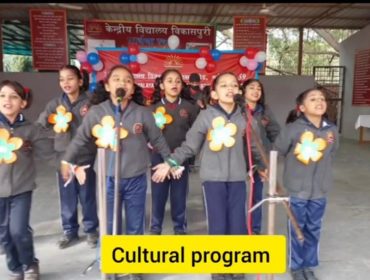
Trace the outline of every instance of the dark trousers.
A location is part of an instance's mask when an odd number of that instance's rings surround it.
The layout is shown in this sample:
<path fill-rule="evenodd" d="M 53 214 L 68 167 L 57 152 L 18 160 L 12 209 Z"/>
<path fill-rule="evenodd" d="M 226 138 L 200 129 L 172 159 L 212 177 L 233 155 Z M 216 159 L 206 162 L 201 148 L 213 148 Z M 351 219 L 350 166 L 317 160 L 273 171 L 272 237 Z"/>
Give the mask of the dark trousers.
<path fill-rule="evenodd" d="M 206 213 L 208 224 L 208 232 L 212 235 L 240 235 L 247 234 L 246 217 L 246 184 L 244 181 L 238 182 L 215 182 L 207 181 L 203 183 L 203 189 L 206 209 Z"/>
<path fill-rule="evenodd" d="M 92 233 L 96 232 L 99 224 L 97 213 L 96 192 L 96 177 L 94 169 L 91 164 L 90 168 L 85 169 L 86 175 L 86 182 L 81 186 L 75 177 L 65 188 L 60 172 L 57 173 L 59 184 L 59 188 L 61 211 L 62 226 L 65 235 L 72 236 L 77 236 L 79 228 L 78 217 L 78 201 L 80 201 L 82 209 L 84 230 L 85 233 Z"/>
<path fill-rule="evenodd" d="M 325 211 L 326 203 L 326 198 L 315 199 L 311 200 L 302 199 L 291 197 L 290 200 L 290 206 L 293 213 L 304 236 L 304 240 L 303 243 L 298 240 L 293 228 L 288 221 L 288 229 L 290 245 L 290 258 L 289 265 L 292 270 L 314 267 L 318 265 L 318 251 L 322 220 Z"/>
<path fill-rule="evenodd" d="M 119 208 L 117 230 L 118 234 L 122 234 L 122 205 L 124 205 L 126 226 L 126 235 L 139 235 L 144 234 L 145 222 L 145 206 L 147 186 L 146 173 L 132 178 L 121 179 L 119 183 L 119 201 L 120 203 Z M 107 214 L 108 218 L 107 223 L 108 228 L 107 230 L 108 234 L 112 234 L 113 230 L 114 206 L 114 177 L 107 177 Z"/>
<path fill-rule="evenodd" d="M 188 191 L 188 184 L 189 168 L 188 163 L 184 164 L 185 169 L 181 177 L 177 180 L 172 178 L 160 183 L 151 182 L 152 205 L 151 216 L 150 231 L 156 233 L 161 233 L 165 211 L 165 208 L 169 193 L 170 196 L 171 215 L 174 229 L 174 233 L 186 233 L 187 226 L 186 213 L 186 203 Z M 161 162 L 161 157 L 159 161 L 152 160 L 152 164 L 155 165 Z"/>
<path fill-rule="evenodd" d="M 34 254 L 33 235 L 33 231 L 29 224 L 32 196 L 32 191 L 27 192 L 16 195 L 4 198 L 0 198 L 0 242 L 5 251 L 8 269 L 12 271 L 24 271 L 22 270 L 37 261 Z"/>
<path fill-rule="evenodd" d="M 263 187 L 264 185 L 258 173 L 259 172 L 255 172 L 253 178 L 254 176 L 254 187 L 252 201 L 252 207 L 263 199 Z M 261 231 L 262 223 L 262 206 L 259 207 L 253 211 L 251 216 L 252 218 L 252 229 L 253 233 L 258 233 L 258 235 Z"/>

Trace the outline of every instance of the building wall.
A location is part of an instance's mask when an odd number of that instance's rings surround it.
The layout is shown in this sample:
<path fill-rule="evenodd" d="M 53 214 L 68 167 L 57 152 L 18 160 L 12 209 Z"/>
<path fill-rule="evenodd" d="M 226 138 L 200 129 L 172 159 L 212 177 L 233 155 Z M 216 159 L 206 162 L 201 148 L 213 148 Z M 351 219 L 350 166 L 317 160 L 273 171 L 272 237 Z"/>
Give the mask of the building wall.
<path fill-rule="evenodd" d="M 358 50 L 370 49 L 370 25 L 369 25 L 345 40 L 340 44 L 340 65 L 345 66 L 345 77 L 344 100 L 342 131 L 343 138 L 358 139 L 359 132 L 355 128 L 355 123 L 357 119 L 358 115 L 370 115 L 370 106 L 352 106 L 353 85 L 355 56 L 355 52 Z M 370 137 L 369 131 L 367 131 L 366 135 L 365 133 L 366 138 Z"/>

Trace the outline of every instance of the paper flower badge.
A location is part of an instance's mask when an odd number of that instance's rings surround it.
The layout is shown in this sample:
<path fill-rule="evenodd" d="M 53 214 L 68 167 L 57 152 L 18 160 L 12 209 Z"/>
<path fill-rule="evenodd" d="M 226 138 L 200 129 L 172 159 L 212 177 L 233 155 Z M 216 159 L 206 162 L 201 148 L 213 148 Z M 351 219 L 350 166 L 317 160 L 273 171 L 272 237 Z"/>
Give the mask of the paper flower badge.
<path fill-rule="evenodd" d="M 155 119 L 156 125 L 161 129 L 162 129 L 166 126 L 165 125 L 172 123 L 173 119 L 171 115 L 167 114 L 166 111 L 165 107 L 161 106 L 156 109 L 156 110 L 153 114 Z"/>
<path fill-rule="evenodd" d="M 96 142 L 95 142 L 98 147 L 103 148 L 110 148 L 114 151 L 116 151 L 117 147 L 115 132 L 115 127 L 114 129 L 115 122 L 112 116 L 104 116 L 101 121 L 101 124 L 97 124 L 93 127 L 92 132 L 93 136 L 97 138 Z M 124 139 L 128 136 L 128 132 L 125 128 L 120 128 L 120 139 Z"/>
<path fill-rule="evenodd" d="M 5 164 L 9 164 L 14 163 L 17 159 L 17 155 L 13 152 L 19 149 L 22 145 L 24 141 L 20 138 L 16 137 L 10 137 L 10 133 L 6 129 L 0 128 L 0 164 L 5 163 Z"/>
<path fill-rule="evenodd" d="M 301 135 L 300 139 L 300 143 L 297 143 L 294 152 L 295 155 L 298 160 L 307 165 L 310 163 L 310 159 L 313 162 L 317 162 L 321 159 L 323 155 L 322 151 L 327 147 L 327 143 L 324 139 L 320 138 L 318 138 L 314 139 L 314 134 L 310 131 L 306 131 Z"/>
<path fill-rule="evenodd" d="M 235 124 L 231 123 L 226 123 L 225 119 L 222 117 L 216 117 L 212 122 L 212 129 L 210 129 L 207 135 L 207 139 L 209 142 L 209 146 L 210 150 L 217 152 L 221 150 L 223 147 L 223 145 L 228 148 L 233 146 L 235 144 L 235 140 L 232 136 L 236 134 L 237 130 L 237 126 Z"/>
<path fill-rule="evenodd" d="M 55 125 L 54 126 L 53 128 L 56 133 L 59 133 L 66 132 L 72 119 L 72 114 L 66 110 L 66 109 L 63 105 L 59 105 L 56 109 L 56 114 L 54 113 L 50 114 L 48 118 L 48 122 Z"/>

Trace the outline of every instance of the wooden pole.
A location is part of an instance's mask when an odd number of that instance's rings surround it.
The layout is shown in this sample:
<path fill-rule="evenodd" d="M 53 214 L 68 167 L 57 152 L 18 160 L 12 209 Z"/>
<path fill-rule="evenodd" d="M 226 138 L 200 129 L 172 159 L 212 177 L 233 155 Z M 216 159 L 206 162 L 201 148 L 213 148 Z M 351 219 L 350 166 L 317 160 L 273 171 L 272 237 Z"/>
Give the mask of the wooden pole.
<path fill-rule="evenodd" d="M 100 235 L 100 259 L 102 255 L 102 240 L 103 236 L 107 234 L 107 211 L 106 188 L 106 150 L 99 147 L 98 152 L 98 181 L 97 179 L 98 185 L 98 197 L 99 215 L 99 219 L 100 227 L 99 231 Z M 102 270 L 100 267 L 101 275 L 101 279 L 104 280 L 108 279 L 108 275 L 102 272 Z"/>
<path fill-rule="evenodd" d="M 277 171 L 277 160 L 278 152 L 276 151 L 271 151 L 270 154 L 269 178 L 269 191 L 268 193 L 270 197 L 273 197 L 276 193 Z M 267 234 L 270 235 L 274 235 L 275 231 L 275 210 L 276 206 L 275 202 L 271 201 L 269 201 L 268 208 L 268 213 Z M 273 280 L 273 274 L 268 274 L 267 276 L 267 280 Z"/>

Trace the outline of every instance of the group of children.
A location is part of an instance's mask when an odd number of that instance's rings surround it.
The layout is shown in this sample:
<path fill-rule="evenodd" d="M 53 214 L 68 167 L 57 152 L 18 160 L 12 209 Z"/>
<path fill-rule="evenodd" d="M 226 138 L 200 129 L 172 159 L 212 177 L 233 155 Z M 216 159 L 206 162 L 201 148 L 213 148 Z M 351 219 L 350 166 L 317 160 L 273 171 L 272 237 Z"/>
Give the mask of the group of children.
<path fill-rule="evenodd" d="M 323 117 L 326 110 L 325 92 L 317 89 L 310 89 L 299 95 L 291 122 L 281 131 L 269 107 L 265 104 L 263 86 L 260 81 L 252 79 L 245 82 L 240 86 L 236 75 L 230 72 L 220 73 L 211 85 L 201 90 L 199 85 L 185 85 L 180 71 L 168 68 L 156 81 L 152 104 L 147 106 L 142 94 L 142 90 L 135 82 L 133 74 L 123 65 L 113 66 L 90 97 L 86 92 L 86 79 L 76 66 L 67 65 L 59 71 L 59 79 L 62 95 L 50 101 L 35 124 L 25 121 L 21 112 L 30 102 L 30 92 L 16 82 L 4 81 L 0 86 L 0 134 L 8 143 L 2 144 L 12 150 L 0 153 L 0 175 L 3 183 L 0 189 L 0 242 L 5 251 L 11 280 L 39 279 L 38 261 L 33 250 L 32 230 L 28 224 L 35 173 L 33 160 L 35 156 L 48 157 L 52 154 L 56 156 L 63 234 L 57 245 L 61 248 L 66 248 L 78 239 L 79 226 L 77 212 L 78 200 L 82 207 L 84 231 L 87 235 L 87 243 L 94 248 L 98 241 L 98 222 L 96 207 L 94 162 L 98 146 L 104 142 L 97 131 L 97 126 L 109 126 L 113 128 L 119 113 L 120 149 L 119 207 L 125 209 L 125 234 L 144 234 L 148 166 L 152 166 L 150 234 L 161 234 L 166 204 L 169 195 L 174 234 L 187 234 L 186 201 L 189 188 L 189 160 L 200 154 L 200 170 L 209 234 L 232 235 L 247 234 L 246 202 L 248 173 L 254 178 L 253 204 L 262 199 L 262 190 L 267 171 L 260 154 L 253 140 L 248 139 L 248 122 L 259 134 L 266 152 L 275 147 L 285 158 L 284 185 L 289 193 L 292 210 L 304 234 L 304 243 L 298 241 L 293 231 L 289 230 L 290 240 L 290 266 L 293 280 L 310 280 L 317 279 L 311 268 L 318 265 L 318 244 L 322 218 L 325 208 L 327 192 L 332 183 L 331 166 L 333 156 L 338 146 L 338 133 L 335 126 Z M 107 206 L 108 234 L 113 233 L 115 171 L 114 166 L 116 152 L 112 149 L 107 149 Z M 254 234 L 261 234 L 262 211 L 257 211 L 252 216 L 252 230 Z M 75 178 L 71 179 L 71 165 L 84 169 L 87 178 L 82 182 Z M 243 274 L 213 274 L 211 279 L 245 279 Z M 238 106 L 234 100 L 240 93 L 245 100 L 245 105 Z M 118 234 L 122 234 L 122 211 L 119 211 Z M 141 274 L 131 274 L 130 279 L 142 279 Z M 118 144 L 112 141 L 111 148 Z"/>

